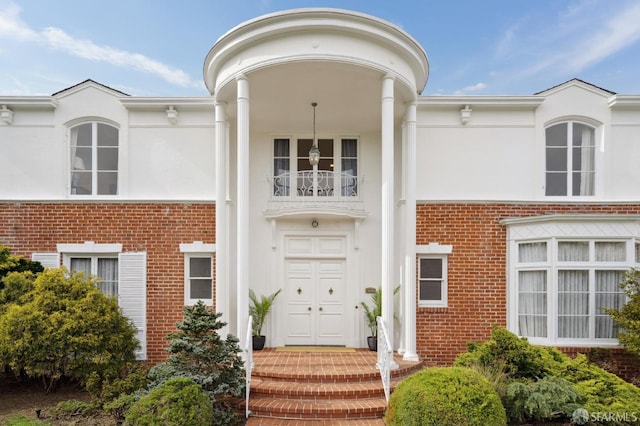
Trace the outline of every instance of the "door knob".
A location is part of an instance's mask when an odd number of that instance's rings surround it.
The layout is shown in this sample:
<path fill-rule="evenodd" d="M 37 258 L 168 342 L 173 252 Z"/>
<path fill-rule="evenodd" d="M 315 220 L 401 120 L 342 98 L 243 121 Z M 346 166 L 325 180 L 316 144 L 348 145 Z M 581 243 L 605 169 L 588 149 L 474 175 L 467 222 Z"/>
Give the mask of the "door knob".
<path fill-rule="evenodd" d="M 313 309 L 310 307 L 308 307 L 308 311 L 311 311 Z"/>
<path fill-rule="evenodd" d="M 334 291 L 331 287 L 329 290 L 329 294 L 332 295 Z"/>
<path fill-rule="evenodd" d="M 321 307 L 320 306 L 319 311 L 323 311 L 323 308 Z"/>
<path fill-rule="evenodd" d="M 296 290 L 299 295 L 301 294 L 302 290 L 299 286 L 297 290 Z"/>

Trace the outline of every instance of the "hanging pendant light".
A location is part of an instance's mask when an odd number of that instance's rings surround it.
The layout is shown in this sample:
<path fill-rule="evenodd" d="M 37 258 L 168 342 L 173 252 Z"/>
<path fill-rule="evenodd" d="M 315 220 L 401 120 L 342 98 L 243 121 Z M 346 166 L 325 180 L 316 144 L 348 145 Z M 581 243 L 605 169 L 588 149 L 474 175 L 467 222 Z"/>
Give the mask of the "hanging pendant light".
<path fill-rule="evenodd" d="M 309 163 L 314 167 L 318 165 L 320 160 L 320 151 L 317 145 L 316 134 L 316 111 L 317 103 L 312 101 L 311 105 L 313 108 L 313 135 L 312 146 L 309 152 Z"/>

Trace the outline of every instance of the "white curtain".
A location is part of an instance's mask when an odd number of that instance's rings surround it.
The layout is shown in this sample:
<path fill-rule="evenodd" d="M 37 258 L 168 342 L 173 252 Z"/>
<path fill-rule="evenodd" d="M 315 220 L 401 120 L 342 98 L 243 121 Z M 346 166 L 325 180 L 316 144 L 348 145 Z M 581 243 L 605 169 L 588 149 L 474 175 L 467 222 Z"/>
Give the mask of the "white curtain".
<path fill-rule="evenodd" d="M 611 317 L 604 312 L 601 308 L 620 308 L 626 303 L 626 296 L 619 287 L 619 285 L 623 278 L 623 271 L 596 271 L 595 280 L 595 288 L 596 292 L 595 299 L 596 304 L 595 335 L 596 338 L 615 338 L 619 331 L 614 327 L 614 323 Z"/>
<path fill-rule="evenodd" d="M 341 196 L 357 196 L 358 191 L 357 184 L 357 177 L 358 173 L 357 162 L 357 139 L 343 139 L 341 142 L 341 168 L 342 172 L 341 191 Z"/>
<path fill-rule="evenodd" d="M 100 258 L 96 259 L 88 258 L 71 258 L 70 265 L 70 270 L 84 272 L 88 277 L 92 272 L 92 261 L 97 261 L 97 269 L 95 274 L 100 278 L 100 282 L 98 284 L 99 289 L 106 295 L 111 296 L 116 296 L 118 293 L 118 262 L 117 258 Z"/>
<path fill-rule="evenodd" d="M 274 179 L 273 196 L 290 196 L 290 162 L 289 139 L 274 139 Z"/>
<path fill-rule="evenodd" d="M 518 313 L 519 335 L 526 337 L 547 337 L 547 272 L 543 270 L 537 270 L 535 271 L 520 271 L 518 275 Z"/>
<path fill-rule="evenodd" d="M 594 177 L 595 173 L 594 166 L 595 149 L 594 132 L 592 128 L 581 125 L 575 125 L 574 127 L 582 128 L 581 135 L 581 166 L 579 171 L 580 177 L 580 191 L 579 195 L 594 195 Z"/>
<path fill-rule="evenodd" d="M 558 307 L 558 338 L 589 338 L 589 270 L 558 270 L 558 295 L 557 299 Z"/>

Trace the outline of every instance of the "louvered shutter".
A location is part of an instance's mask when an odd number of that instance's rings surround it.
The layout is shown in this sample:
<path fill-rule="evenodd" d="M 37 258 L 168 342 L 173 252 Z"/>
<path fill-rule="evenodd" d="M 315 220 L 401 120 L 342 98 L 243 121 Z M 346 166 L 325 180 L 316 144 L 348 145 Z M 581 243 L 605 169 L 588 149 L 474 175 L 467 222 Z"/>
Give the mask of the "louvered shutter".
<path fill-rule="evenodd" d="M 146 252 L 139 253 L 123 253 L 119 254 L 119 278 L 118 301 L 119 305 L 126 316 L 130 318 L 137 329 L 137 337 L 140 343 L 140 348 L 136 353 L 137 360 L 147 360 L 147 346 L 146 333 L 147 329 L 146 312 Z"/>
<path fill-rule="evenodd" d="M 31 258 L 32 261 L 37 261 L 41 263 L 43 267 L 48 268 L 56 268 L 60 267 L 60 257 L 59 253 L 32 253 Z"/>

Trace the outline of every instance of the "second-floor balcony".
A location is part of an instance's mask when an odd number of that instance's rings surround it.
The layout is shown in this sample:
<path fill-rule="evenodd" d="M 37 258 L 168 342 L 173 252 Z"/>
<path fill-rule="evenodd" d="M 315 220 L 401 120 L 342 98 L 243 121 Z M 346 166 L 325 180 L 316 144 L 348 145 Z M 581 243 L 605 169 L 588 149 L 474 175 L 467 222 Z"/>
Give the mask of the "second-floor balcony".
<path fill-rule="evenodd" d="M 321 213 L 345 215 L 356 217 L 365 216 L 362 195 L 363 178 L 347 173 L 322 170 L 306 170 L 295 172 L 286 172 L 269 178 L 270 195 L 267 216 L 277 216 L 294 214 L 298 212 L 303 213 Z"/>

